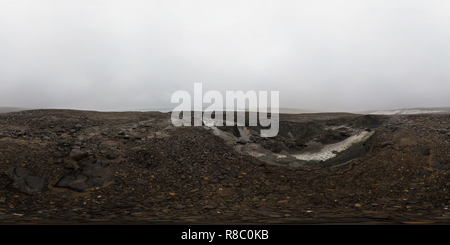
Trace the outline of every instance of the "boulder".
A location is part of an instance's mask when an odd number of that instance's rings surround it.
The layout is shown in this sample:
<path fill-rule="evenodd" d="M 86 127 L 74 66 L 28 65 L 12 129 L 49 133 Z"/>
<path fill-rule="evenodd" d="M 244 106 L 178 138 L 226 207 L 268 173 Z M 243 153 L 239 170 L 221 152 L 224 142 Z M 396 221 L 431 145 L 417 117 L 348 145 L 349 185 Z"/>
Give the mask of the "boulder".
<path fill-rule="evenodd" d="M 77 161 L 81 160 L 89 155 L 85 152 L 78 149 L 72 149 L 70 153 L 70 157 L 75 160 Z"/>
<path fill-rule="evenodd" d="M 92 164 L 86 164 L 85 166 L 81 167 L 74 172 L 63 176 L 60 180 L 56 185 L 56 187 L 60 187 L 67 188 L 80 192 L 90 188 L 101 187 L 108 183 L 114 182 L 114 174 L 111 173 L 103 169 L 101 166 Z"/>
<path fill-rule="evenodd" d="M 423 146 L 418 146 L 420 147 L 417 147 L 413 149 L 412 148 L 412 152 L 417 153 L 419 153 L 424 156 L 429 155 L 430 155 L 430 153 L 429 149 Z"/>
<path fill-rule="evenodd" d="M 43 178 L 31 175 L 30 171 L 24 168 L 20 167 L 11 167 L 4 173 L 12 182 L 9 187 L 20 192 L 30 195 L 35 195 L 40 193 L 48 189 L 48 182 Z"/>

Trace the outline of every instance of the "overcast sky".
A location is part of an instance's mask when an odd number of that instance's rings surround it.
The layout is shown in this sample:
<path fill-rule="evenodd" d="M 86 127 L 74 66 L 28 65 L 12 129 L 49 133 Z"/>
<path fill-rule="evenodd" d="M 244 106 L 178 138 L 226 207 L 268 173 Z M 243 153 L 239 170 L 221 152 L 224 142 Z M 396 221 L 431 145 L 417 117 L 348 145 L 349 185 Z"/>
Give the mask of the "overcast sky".
<path fill-rule="evenodd" d="M 0 106 L 11 106 L 35 108 L 65 108 L 107 110 L 134 108 L 175 107 L 170 101 L 173 93 L 179 89 L 193 93 L 194 82 L 203 83 L 203 93 L 209 90 L 226 91 L 279 91 L 281 107 L 331 111 L 383 110 L 416 107 L 450 107 L 450 1 L 383 0 L 314 0 L 310 1 L 226 0 L 177 0 L 119 1 L 27 0 L 0 0 Z"/>

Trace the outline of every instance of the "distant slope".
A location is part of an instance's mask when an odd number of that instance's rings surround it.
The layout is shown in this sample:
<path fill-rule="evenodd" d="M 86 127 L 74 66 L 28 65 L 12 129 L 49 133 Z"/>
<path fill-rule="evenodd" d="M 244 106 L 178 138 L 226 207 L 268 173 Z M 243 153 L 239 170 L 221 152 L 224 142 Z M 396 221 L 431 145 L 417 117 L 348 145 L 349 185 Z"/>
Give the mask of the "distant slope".
<path fill-rule="evenodd" d="M 427 114 L 446 113 L 450 113 L 450 107 L 432 107 L 428 108 L 409 108 L 405 109 L 387 110 L 378 110 L 368 111 L 358 112 L 356 113 L 363 114 L 384 115 L 397 115 L 418 114 Z"/>
<path fill-rule="evenodd" d="M 0 113 L 4 113 L 13 112 L 24 110 L 30 110 L 30 108 L 13 107 L 0 107 Z"/>

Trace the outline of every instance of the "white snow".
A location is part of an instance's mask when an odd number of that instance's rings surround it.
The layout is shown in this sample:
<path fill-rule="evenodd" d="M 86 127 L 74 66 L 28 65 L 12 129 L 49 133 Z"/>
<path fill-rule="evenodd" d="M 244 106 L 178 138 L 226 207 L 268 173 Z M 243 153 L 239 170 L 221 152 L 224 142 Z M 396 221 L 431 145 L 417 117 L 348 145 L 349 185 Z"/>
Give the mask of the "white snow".
<path fill-rule="evenodd" d="M 378 111 L 370 113 L 370 114 L 379 115 L 396 115 L 415 114 L 426 114 L 439 113 L 446 112 L 443 110 L 432 110 L 414 109 L 406 109 L 402 110 L 394 110 Z"/>
<path fill-rule="evenodd" d="M 311 161 L 312 160 L 324 161 L 331 158 L 335 157 L 336 155 L 333 151 L 337 152 L 341 152 L 345 150 L 355 143 L 360 142 L 371 136 L 374 132 L 370 132 L 364 131 L 356 135 L 350 137 L 340 142 L 334 144 L 326 145 L 318 152 L 311 153 L 295 154 L 293 156 L 298 159 L 301 160 Z"/>

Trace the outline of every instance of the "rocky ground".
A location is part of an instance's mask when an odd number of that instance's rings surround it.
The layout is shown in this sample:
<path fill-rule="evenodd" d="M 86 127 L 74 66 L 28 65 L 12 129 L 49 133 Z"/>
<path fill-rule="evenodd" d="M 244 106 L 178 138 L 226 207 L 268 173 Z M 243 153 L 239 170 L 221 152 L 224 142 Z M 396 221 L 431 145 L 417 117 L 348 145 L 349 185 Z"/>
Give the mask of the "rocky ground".
<path fill-rule="evenodd" d="M 264 139 L 254 136 L 232 142 L 216 135 L 209 129 L 202 127 L 173 127 L 168 113 L 150 112 L 102 112 L 67 110 L 29 110 L 0 114 L 0 222 L 7 223 L 210 223 L 218 224 L 237 223 L 289 223 L 428 222 L 450 222 L 448 169 L 450 165 L 450 114 L 371 116 L 337 114 L 280 115 L 280 135 L 272 139 Z M 301 167 L 279 164 L 275 165 L 239 150 L 242 145 L 259 144 L 271 152 L 289 151 L 304 145 L 311 132 L 317 129 L 314 137 L 321 134 L 322 125 L 330 125 L 343 123 L 375 131 L 376 135 L 367 149 L 347 164 L 332 168 L 323 164 Z M 331 132 L 331 136 L 316 139 L 325 143 L 334 143 L 346 135 Z M 220 129 L 239 139 L 234 127 Z"/>

